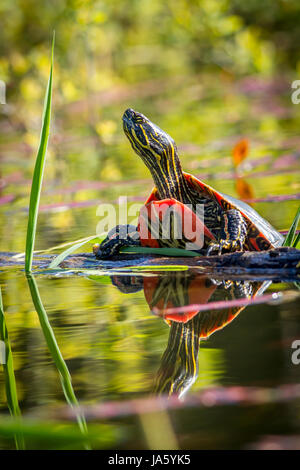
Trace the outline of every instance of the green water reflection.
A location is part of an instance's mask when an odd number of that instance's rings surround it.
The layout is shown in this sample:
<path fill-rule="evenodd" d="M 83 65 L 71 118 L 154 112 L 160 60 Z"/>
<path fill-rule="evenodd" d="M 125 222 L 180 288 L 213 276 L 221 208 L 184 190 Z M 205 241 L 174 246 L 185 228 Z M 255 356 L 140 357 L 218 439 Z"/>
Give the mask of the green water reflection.
<path fill-rule="evenodd" d="M 77 427 L 64 420 L 66 403 L 86 405 L 98 404 L 107 401 L 122 401 L 151 396 L 155 392 L 190 394 L 214 386 L 257 386 L 272 387 L 299 382 L 299 368 L 291 363 L 291 342 L 300 335 L 297 305 L 294 301 L 288 303 L 251 306 L 244 309 L 239 307 L 198 313 L 193 310 L 183 321 L 179 314 L 170 314 L 163 319 L 150 312 L 155 306 L 162 312 L 164 308 L 245 297 L 258 291 L 259 283 L 227 283 L 226 289 L 221 282 L 182 273 L 165 274 L 149 277 L 113 277 L 111 286 L 80 277 L 50 279 L 39 275 L 36 280 L 48 317 L 52 338 L 61 354 L 60 362 L 70 374 L 70 385 L 74 391 L 68 395 L 59 378 L 64 374 L 35 311 L 26 279 L 21 272 L 7 270 L 1 277 L 5 316 L 13 357 L 19 405 L 25 422 L 22 430 L 28 447 L 84 448 L 85 438 Z M 289 417 L 298 407 L 293 400 L 286 403 L 261 406 L 255 415 L 255 422 L 243 429 L 249 418 L 248 408 L 235 407 L 239 420 L 231 424 L 230 433 L 232 441 L 222 435 L 219 425 L 228 415 L 228 409 L 223 407 L 211 408 L 211 418 L 203 407 L 170 413 L 173 445 L 191 448 L 199 446 L 224 447 L 232 445 L 248 445 L 252 438 L 258 440 L 261 433 L 261 421 L 272 411 L 269 427 L 264 424 L 264 432 L 295 432 L 298 428 L 298 421 Z M 111 424 L 106 419 L 86 424 L 93 448 L 131 446 L 134 441 L 139 449 L 149 446 L 148 426 L 152 430 L 153 420 L 142 419 L 141 424 L 132 419 L 119 418 L 119 424 Z M 13 429 L 4 418 L 2 425 L 1 447 L 10 447 Z M 5 376 L 0 375 L 2 418 L 6 413 Z M 51 431 L 48 444 L 44 422 L 49 420 Z M 59 422 L 66 431 L 64 438 L 57 427 Z M 144 439 L 139 434 L 140 424 L 144 430 Z M 204 422 L 207 434 L 203 442 Z M 216 436 L 213 431 L 217 425 L 218 431 Z"/>

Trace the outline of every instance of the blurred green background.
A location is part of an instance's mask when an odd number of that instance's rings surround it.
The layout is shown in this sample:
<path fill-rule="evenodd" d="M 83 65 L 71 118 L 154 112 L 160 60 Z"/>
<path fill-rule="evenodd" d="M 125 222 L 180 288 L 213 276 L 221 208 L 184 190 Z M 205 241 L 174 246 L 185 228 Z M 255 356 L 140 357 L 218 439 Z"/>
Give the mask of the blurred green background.
<path fill-rule="evenodd" d="M 148 171 L 133 152 L 123 134 L 121 122 L 122 112 L 129 106 L 141 111 L 173 136 L 178 145 L 184 169 L 202 177 L 218 189 L 236 196 L 260 197 L 298 191 L 300 185 L 287 174 L 263 179 L 261 183 L 255 178 L 255 190 L 237 191 L 235 183 L 227 178 L 213 182 L 214 173 L 223 174 L 232 170 L 231 149 L 242 136 L 250 140 L 250 159 L 272 155 L 268 162 L 262 160 L 260 168 L 269 170 L 282 150 L 295 151 L 299 143 L 299 106 L 291 104 L 291 82 L 300 76 L 300 59 L 297 45 L 300 39 L 300 4 L 296 1 L 250 0 L 246 3 L 233 0 L 176 0 L 68 1 L 2 0 L 0 7 L 2 26 L 0 32 L 0 79 L 6 83 L 6 105 L 0 105 L 0 122 L 1 194 L 18 213 L 14 220 L 0 209 L 6 229 L 2 237 L 3 249 L 18 251 L 23 249 L 24 224 L 31 177 L 40 131 L 42 106 L 49 70 L 52 31 L 56 32 L 52 125 L 46 168 L 42 207 L 48 213 L 45 221 L 41 212 L 40 229 L 45 229 L 38 243 L 41 248 L 70 239 L 93 233 L 95 225 L 95 208 L 97 199 L 113 201 L 121 194 L 144 199 L 152 186 Z M 288 228 L 295 206 L 290 204 L 270 218 L 277 228 Z M 94 199 L 94 207 L 81 212 L 81 206 Z M 10 230 L 20 235 L 19 241 L 6 235 Z M 108 186 L 91 186 L 90 181 L 107 182 Z M 73 204 L 77 211 L 67 211 L 63 204 Z M 122 181 L 127 181 L 126 187 L 119 186 Z M 247 183 L 253 186 L 250 175 Z M 293 166 L 298 163 L 293 155 Z"/>
<path fill-rule="evenodd" d="M 1 5 L 2 26 L 1 31 L 1 76 L 8 84 L 10 97 L 16 94 L 25 97 L 29 90 L 35 91 L 33 98 L 39 95 L 39 84 L 42 89 L 48 69 L 50 36 L 53 29 L 57 31 L 56 60 L 56 84 L 64 102 L 85 97 L 88 91 L 98 91 L 122 83 L 137 83 L 145 79 L 164 78 L 184 73 L 189 75 L 207 70 L 217 73 L 221 71 L 238 76 L 255 73 L 269 76 L 275 72 L 282 73 L 282 67 L 295 70 L 299 65 L 298 45 L 300 38 L 299 24 L 300 6 L 296 0 L 273 0 L 240 2 L 236 0 L 170 0 L 162 2 L 158 0 L 86 1 L 45 1 L 41 3 L 33 0 L 2 0 Z"/>

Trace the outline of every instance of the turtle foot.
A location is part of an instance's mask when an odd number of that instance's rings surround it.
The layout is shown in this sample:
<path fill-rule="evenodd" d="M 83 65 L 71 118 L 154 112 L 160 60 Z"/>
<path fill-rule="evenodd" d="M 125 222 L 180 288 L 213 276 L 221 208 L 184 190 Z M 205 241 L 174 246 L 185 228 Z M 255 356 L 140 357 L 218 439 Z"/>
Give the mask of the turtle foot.
<path fill-rule="evenodd" d="M 94 254 L 95 255 L 97 259 L 107 259 L 112 256 L 110 249 L 109 251 L 103 250 L 102 251 L 101 246 L 99 243 L 95 243 L 97 244 L 94 244 L 92 249 Z"/>
<path fill-rule="evenodd" d="M 93 252 L 97 259 L 107 259 L 119 254 L 120 248 L 127 246 L 136 246 L 140 245 L 139 235 L 135 226 L 129 225 L 117 225 L 115 228 L 108 232 L 107 237 L 103 240 L 101 244 L 93 244 Z"/>
<path fill-rule="evenodd" d="M 218 242 L 220 243 L 211 243 L 208 248 L 207 251 L 207 256 L 213 255 L 216 251 L 218 255 L 221 255 L 223 251 L 228 252 L 232 252 L 241 251 L 243 250 L 243 246 L 241 240 L 229 240 L 223 239 Z"/>

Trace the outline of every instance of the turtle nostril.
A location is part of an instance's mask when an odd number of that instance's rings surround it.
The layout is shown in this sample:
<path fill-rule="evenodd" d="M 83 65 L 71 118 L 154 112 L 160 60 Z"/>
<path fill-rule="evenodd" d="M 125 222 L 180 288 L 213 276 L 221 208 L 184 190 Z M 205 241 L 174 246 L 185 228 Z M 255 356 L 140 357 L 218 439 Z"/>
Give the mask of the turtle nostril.
<path fill-rule="evenodd" d="M 130 120 L 134 119 L 136 117 L 136 113 L 132 108 L 128 108 L 124 113 L 123 115 L 123 119 L 127 119 L 126 118 Z"/>

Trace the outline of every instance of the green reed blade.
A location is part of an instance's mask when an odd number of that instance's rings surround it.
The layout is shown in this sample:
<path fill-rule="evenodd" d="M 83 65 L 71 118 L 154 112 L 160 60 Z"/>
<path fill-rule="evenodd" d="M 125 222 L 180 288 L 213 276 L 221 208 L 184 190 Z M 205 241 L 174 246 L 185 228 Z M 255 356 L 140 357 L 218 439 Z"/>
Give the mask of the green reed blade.
<path fill-rule="evenodd" d="M 185 265 L 144 265 L 140 266 L 130 266 L 125 269 L 132 271 L 133 272 L 151 272 L 160 271 L 158 272 L 165 271 L 186 271 L 190 268 L 189 267 Z"/>
<path fill-rule="evenodd" d="M 291 245 L 295 248 L 299 247 L 297 246 L 300 245 L 300 231 L 295 238 L 293 242 L 293 245 Z"/>
<path fill-rule="evenodd" d="M 87 243 L 88 242 L 93 242 L 93 238 L 91 241 L 91 237 L 84 237 L 84 238 L 73 241 L 67 242 L 54 246 L 41 250 L 35 250 L 34 249 L 33 254 L 45 254 L 50 253 L 50 252 L 59 250 L 68 246 L 72 246 L 76 243 L 83 242 Z M 19 259 L 25 256 L 25 252 L 21 252 L 11 256 L 12 259 Z M 94 237 L 94 241 L 99 241 L 99 237 Z"/>
<path fill-rule="evenodd" d="M 298 236 L 297 235 L 296 240 L 294 240 L 296 231 L 300 218 L 300 207 L 299 207 L 296 214 L 294 219 L 288 232 L 283 243 L 283 246 L 294 246 L 295 248 L 295 241 L 297 246 L 299 239 L 299 233 Z"/>
<path fill-rule="evenodd" d="M 59 374 L 64 394 L 67 402 L 76 412 L 77 421 L 82 434 L 87 435 L 88 432 L 84 416 L 83 417 L 79 409 L 79 405 L 72 386 L 70 373 L 61 353 L 47 315 L 47 313 L 43 305 L 36 282 L 32 274 L 27 274 L 27 279 L 33 303 L 39 318 L 40 323 L 48 348 Z M 88 443 L 86 448 L 89 448 Z"/>
<path fill-rule="evenodd" d="M 121 253 L 125 252 L 126 253 L 133 253 L 154 254 L 167 256 L 174 257 L 192 257 L 201 256 L 200 254 L 194 251 L 191 251 L 178 248 L 157 248 L 137 246 L 135 247 L 122 247 L 120 251 Z"/>
<path fill-rule="evenodd" d="M 87 243 L 92 241 L 93 240 L 98 243 L 99 241 L 99 243 L 103 240 L 99 237 L 94 235 L 92 236 L 86 237 L 85 239 L 81 239 L 78 243 L 76 243 L 60 254 L 49 264 L 48 268 L 51 269 L 58 267 L 61 262 L 68 256 L 82 246 Z M 104 236 L 103 239 L 105 238 Z"/>
<path fill-rule="evenodd" d="M 11 350 L 10 342 L 6 325 L 2 300 L 1 287 L 0 290 L 0 340 L 4 343 L 0 345 L 1 349 L 0 354 L 3 354 L 3 361 L 1 361 L 3 366 L 5 386 L 6 392 L 7 402 L 8 406 L 11 416 L 15 418 L 16 431 L 14 435 L 16 447 L 18 449 L 25 449 L 25 445 L 23 436 L 21 432 L 16 430 L 19 428 L 20 422 L 21 412 L 19 406 L 17 393 L 17 389 L 14 371 L 12 351 Z"/>
<path fill-rule="evenodd" d="M 45 159 L 47 148 L 50 129 L 51 112 L 52 90 L 53 65 L 55 34 L 54 32 L 53 34 L 50 71 L 44 103 L 41 132 L 39 145 L 36 160 L 33 176 L 31 190 L 29 208 L 25 254 L 25 268 L 26 272 L 30 272 L 32 267 L 33 252 L 34 248 L 39 204 L 45 164 Z"/>

